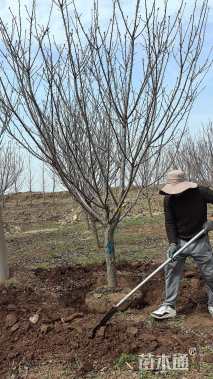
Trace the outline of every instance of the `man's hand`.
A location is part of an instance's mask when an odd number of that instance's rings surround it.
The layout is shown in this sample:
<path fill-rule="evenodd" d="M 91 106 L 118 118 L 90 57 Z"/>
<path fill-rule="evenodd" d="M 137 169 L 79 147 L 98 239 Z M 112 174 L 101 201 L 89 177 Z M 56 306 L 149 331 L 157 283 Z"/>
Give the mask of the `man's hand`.
<path fill-rule="evenodd" d="M 173 259 L 173 255 L 177 252 L 178 248 L 177 244 L 175 243 L 171 243 L 168 248 L 166 254 L 167 254 L 167 258 L 171 258 L 173 262 L 175 259 L 174 257 Z"/>
<path fill-rule="evenodd" d="M 211 231 L 213 231 L 213 220 L 207 220 L 209 221 L 205 222 L 204 227 L 206 231 L 206 232 Z"/>

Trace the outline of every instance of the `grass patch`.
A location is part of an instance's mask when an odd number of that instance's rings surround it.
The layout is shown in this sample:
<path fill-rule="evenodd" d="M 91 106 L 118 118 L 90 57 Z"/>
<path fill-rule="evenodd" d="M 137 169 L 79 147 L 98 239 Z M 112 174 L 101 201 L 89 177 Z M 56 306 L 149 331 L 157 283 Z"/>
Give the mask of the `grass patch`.
<path fill-rule="evenodd" d="M 132 364 L 138 364 L 138 356 L 134 354 L 128 353 L 123 353 L 115 360 L 115 364 L 114 364 L 116 369 L 120 369 L 125 367 L 127 363 L 131 365 Z"/>
<path fill-rule="evenodd" d="M 87 228 L 86 222 L 83 217 L 80 222 L 65 224 L 61 224 L 55 221 L 48 220 L 44 221 L 38 217 L 38 224 L 34 221 L 29 223 L 29 230 L 37 230 L 38 233 L 13 235 L 8 240 L 8 245 L 10 254 L 9 259 L 10 263 L 16 262 L 17 258 L 25 261 L 25 266 L 34 267 L 43 263 L 45 267 L 57 264 L 79 264 L 83 265 L 92 264 L 99 264 L 105 262 L 104 248 L 97 247 L 96 241 L 93 232 Z M 116 261 L 147 261 L 154 258 L 164 259 L 164 251 L 167 244 L 165 240 L 165 235 L 163 230 L 164 224 L 164 218 L 163 214 L 157 214 L 152 217 L 138 214 L 129 216 L 120 223 L 115 233 L 115 241 Z M 101 225 L 97 225 L 101 245 L 103 246 L 104 234 L 104 230 Z M 50 229 L 47 233 L 42 233 L 42 229 Z M 14 256 L 14 243 L 16 253 Z"/>
<path fill-rule="evenodd" d="M 125 218 L 120 225 L 129 226 L 129 225 L 136 226 L 143 226 L 147 224 L 155 224 L 160 222 L 164 222 L 164 216 L 163 212 L 159 212 L 159 214 L 155 214 L 152 218 L 150 215 L 140 215 L 130 216 Z"/>

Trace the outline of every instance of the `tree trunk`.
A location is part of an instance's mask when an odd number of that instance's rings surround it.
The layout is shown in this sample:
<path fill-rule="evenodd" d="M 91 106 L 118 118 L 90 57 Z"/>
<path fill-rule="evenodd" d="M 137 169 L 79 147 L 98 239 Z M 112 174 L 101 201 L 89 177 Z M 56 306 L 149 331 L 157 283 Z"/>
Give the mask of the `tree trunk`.
<path fill-rule="evenodd" d="M 153 217 L 152 209 L 151 200 L 152 199 L 148 198 L 148 205 L 150 217 Z"/>
<path fill-rule="evenodd" d="M 96 224 L 96 220 L 95 222 L 92 216 L 89 216 L 88 212 L 87 212 L 82 208 L 85 215 L 85 217 L 87 228 L 88 231 L 92 229 L 93 234 L 95 238 L 96 244 L 98 248 L 101 248 L 101 245 Z"/>
<path fill-rule="evenodd" d="M 109 225 L 108 225 L 105 231 L 105 254 L 107 270 L 107 279 L 108 287 L 111 288 L 116 288 L 117 286 L 117 279 L 115 261 L 115 257 L 114 238 L 115 226 Z"/>
<path fill-rule="evenodd" d="M 2 208 L 6 207 L 5 206 L 5 198 L 4 193 L 2 193 L 1 198 Z"/>
<path fill-rule="evenodd" d="M 90 224 L 90 219 L 88 213 L 82 208 L 85 215 L 86 224 L 87 226 L 87 230 L 90 230 L 91 229 Z"/>
<path fill-rule="evenodd" d="M 93 232 L 96 242 L 97 247 L 100 248 L 101 248 L 101 244 L 100 241 L 97 227 L 96 222 L 97 221 L 93 221 L 95 220 L 91 217 L 91 223 Z"/>
<path fill-rule="evenodd" d="M 3 283 L 9 277 L 8 258 L 7 249 L 4 234 L 3 224 L 2 217 L 2 211 L 0 206 L 0 283 Z"/>

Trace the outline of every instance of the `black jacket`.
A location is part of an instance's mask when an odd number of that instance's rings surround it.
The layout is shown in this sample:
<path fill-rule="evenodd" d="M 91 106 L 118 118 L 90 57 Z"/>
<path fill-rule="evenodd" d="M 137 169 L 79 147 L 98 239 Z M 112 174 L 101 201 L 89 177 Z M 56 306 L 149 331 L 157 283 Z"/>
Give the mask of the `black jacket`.
<path fill-rule="evenodd" d="M 194 189 L 190 189 L 180 194 L 174 195 L 165 195 L 164 202 L 165 224 L 168 239 L 170 243 L 176 243 L 178 238 L 188 241 L 190 239 L 202 229 L 203 225 L 207 220 L 207 203 L 213 203 L 213 190 L 206 187 L 201 187 L 201 186 Z"/>

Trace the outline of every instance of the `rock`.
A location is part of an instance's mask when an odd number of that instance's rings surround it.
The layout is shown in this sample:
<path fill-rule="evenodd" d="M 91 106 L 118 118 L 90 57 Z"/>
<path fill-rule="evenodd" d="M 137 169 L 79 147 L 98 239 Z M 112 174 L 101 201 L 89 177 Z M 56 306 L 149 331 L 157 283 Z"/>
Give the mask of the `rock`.
<path fill-rule="evenodd" d="M 35 314 L 29 318 L 29 320 L 32 324 L 36 324 L 38 322 L 39 318 L 39 314 L 37 313 Z"/>
<path fill-rule="evenodd" d="M 107 288 L 102 288 L 94 291 L 90 292 L 86 295 L 85 302 L 89 310 L 93 312 L 102 313 L 106 313 L 110 308 L 111 306 L 116 304 L 125 296 L 132 290 L 128 288 L 124 288 L 116 291 L 111 290 Z M 126 310 L 129 306 L 133 307 L 140 301 L 141 297 L 141 293 L 142 292 L 138 291 L 126 302 L 120 307 L 119 306 L 119 310 Z"/>
<path fill-rule="evenodd" d="M 12 333 L 19 329 L 20 325 L 19 326 L 19 322 L 16 323 L 12 326 L 10 330 Z"/>
<path fill-rule="evenodd" d="M 17 319 L 17 318 L 15 314 L 13 313 L 11 313 L 7 315 L 6 318 L 5 323 L 7 328 L 10 327 L 12 327 L 15 323 L 16 325 Z"/>

